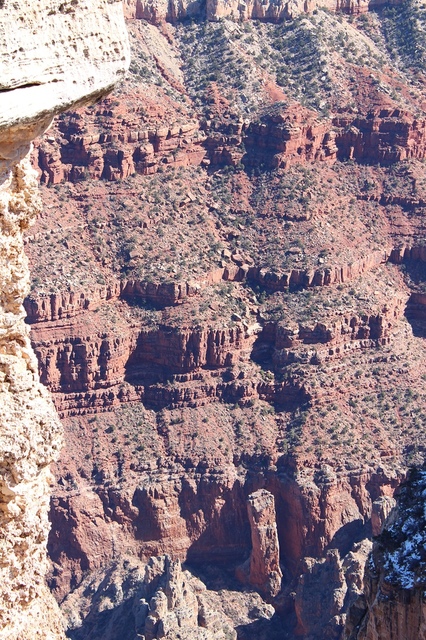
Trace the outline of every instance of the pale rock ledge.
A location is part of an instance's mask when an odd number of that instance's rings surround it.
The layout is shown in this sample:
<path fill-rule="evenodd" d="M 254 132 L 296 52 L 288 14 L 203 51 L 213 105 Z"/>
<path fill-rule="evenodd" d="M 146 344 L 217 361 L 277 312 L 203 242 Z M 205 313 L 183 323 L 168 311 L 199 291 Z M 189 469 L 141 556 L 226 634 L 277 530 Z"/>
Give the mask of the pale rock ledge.
<path fill-rule="evenodd" d="M 129 48 L 121 0 L 41 0 L 18 3 L 7 0 L 0 0 L 0 159 L 18 161 L 28 150 L 28 143 L 44 130 L 54 115 L 70 107 L 92 102 L 109 92 L 126 71 L 129 64 Z"/>
<path fill-rule="evenodd" d="M 129 47 L 120 2 L 113 0 L 36 0 L 20 3 L 0 0 L 0 412 L 0 640 L 56 640 L 64 637 L 59 611 L 44 582 L 47 564 L 46 553 L 50 476 L 49 465 L 57 456 L 62 444 L 62 430 L 49 395 L 39 382 L 36 360 L 30 345 L 28 326 L 24 322 L 23 300 L 29 289 L 29 271 L 23 248 L 23 233 L 41 209 L 35 172 L 31 169 L 27 155 L 33 139 L 46 129 L 54 115 L 69 107 L 92 102 L 109 91 L 124 74 L 129 62 Z"/>

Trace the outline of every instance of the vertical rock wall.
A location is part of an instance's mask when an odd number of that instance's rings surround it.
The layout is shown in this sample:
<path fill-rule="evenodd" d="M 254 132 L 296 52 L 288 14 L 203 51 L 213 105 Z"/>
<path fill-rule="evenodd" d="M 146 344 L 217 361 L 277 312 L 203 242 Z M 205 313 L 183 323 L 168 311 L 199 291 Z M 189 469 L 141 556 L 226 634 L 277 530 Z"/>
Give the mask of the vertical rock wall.
<path fill-rule="evenodd" d="M 348 640 L 426 640 L 426 603 L 425 599 L 426 575 L 426 514 L 425 507 L 426 485 L 426 469 L 412 470 L 407 481 L 398 489 L 396 507 L 389 513 L 388 505 L 384 512 L 389 514 L 384 524 L 382 532 L 375 539 L 371 554 L 366 565 L 363 594 L 349 611 L 344 638 Z M 379 509 L 383 507 L 383 503 L 378 505 Z"/>
<path fill-rule="evenodd" d="M 28 158 L 31 140 L 45 130 L 53 116 L 69 106 L 89 102 L 106 93 L 123 74 L 128 63 L 128 44 L 120 3 L 98 0 L 64 2 L 54 1 L 25 2 L 23 6 L 3 0 L 0 4 L 0 411 L 0 638 L 10 640 L 56 639 L 64 637 L 58 608 L 43 582 L 47 566 L 46 543 L 49 528 L 48 517 L 50 471 L 49 464 L 56 458 L 62 443 L 61 427 L 49 395 L 39 381 L 36 360 L 30 345 L 29 330 L 24 321 L 23 300 L 29 289 L 29 271 L 23 248 L 23 234 L 41 208 L 35 172 L 31 169 Z"/>
<path fill-rule="evenodd" d="M 23 232 L 40 209 L 35 173 L 26 158 L 13 168 L 0 187 L 0 452 L 0 586 L 0 638 L 44 638 L 46 626 L 52 631 L 52 637 L 61 637 L 59 618 L 55 613 L 55 606 L 44 585 L 44 576 L 47 566 L 45 545 L 48 532 L 49 480 L 49 464 L 56 456 L 61 445 L 61 427 L 52 403 L 47 392 L 38 382 L 37 363 L 30 345 L 28 327 L 24 324 L 23 298 L 27 292 L 29 275 L 23 248 Z"/>
<path fill-rule="evenodd" d="M 398 5 L 402 0 L 324 0 L 320 2 L 316 0 L 248 0 L 242 3 L 235 0 L 208 0 L 202 1 L 174 0 L 125 0 L 125 10 L 129 16 L 146 20 L 154 24 L 158 24 L 163 20 L 167 20 L 173 23 L 186 18 L 192 18 L 205 15 L 208 20 L 215 21 L 224 18 L 239 20 L 259 19 L 274 22 L 296 17 L 301 14 L 313 11 L 318 7 L 330 10 L 353 14 L 364 13 L 372 9 L 379 8 L 385 5 Z"/>
<path fill-rule="evenodd" d="M 267 598 L 276 597 L 281 589 L 282 572 L 280 566 L 280 558 L 274 495 L 265 489 L 261 489 L 249 495 L 247 502 L 248 519 L 250 524 L 252 547 L 250 558 L 246 563 L 237 569 L 237 577 L 243 582 L 249 583 Z"/>

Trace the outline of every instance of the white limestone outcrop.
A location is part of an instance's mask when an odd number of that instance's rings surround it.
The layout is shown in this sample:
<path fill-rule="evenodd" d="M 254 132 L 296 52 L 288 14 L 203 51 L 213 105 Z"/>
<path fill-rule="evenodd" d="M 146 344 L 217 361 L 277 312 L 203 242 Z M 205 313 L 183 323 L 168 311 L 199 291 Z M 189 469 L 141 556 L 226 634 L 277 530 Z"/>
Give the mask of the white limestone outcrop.
<path fill-rule="evenodd" d="M 0 640 L 55 640 L 63 637 L 62 624 L 56 604 L 45 586 L 44 578 L 47 565 L 46 544 L 49 528 L 48 519 L 50 464 L 57 456 L 62 443 L 61 427 L 51 400 L 39 381 L 36 360 L 30 345 L 29 329 L 24 320 L 23 300 L 29 289 L 28 265 L 23 248 L 23 234 L 41 209 L 36 176 L 27 157 L 32 139 L 46 129 L 54 115 L 69 107 L 89 103 L 108 92 L 125 72 L 129 61 L 129 48 L 120 2 L 110 0 L 42 0 L 20 3 L 0 0 Z"/>

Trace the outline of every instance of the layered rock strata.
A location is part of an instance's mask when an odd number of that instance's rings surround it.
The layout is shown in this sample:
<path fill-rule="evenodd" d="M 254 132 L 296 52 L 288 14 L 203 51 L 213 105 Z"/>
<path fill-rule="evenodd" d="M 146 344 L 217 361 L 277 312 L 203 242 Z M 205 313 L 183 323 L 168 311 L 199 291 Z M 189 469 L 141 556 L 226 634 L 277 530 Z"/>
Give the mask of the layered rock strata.
<path fill-rule="evenodd" d="M 202 27 L 161 25 L 161 30 L 136 20 L 131 35 L 150 34 L 130 79 L 134 93 L 61 120 L 54 132 L 40 143 L 38 158 L 43 180 L 56 186 L 45 190 L 51 210 L 29 242 L 34 254 L 47 243 L 63 258 L 37 273 L 43 284 L 28 302 L 43 379 L 51 386 L 67 427 L 71 451 L 64 452 L 52 506 L 51 556 L 54 562 L 51 584 L 60 599 L 75 586 L 80 593 L 94 575 L 128 552 L 143 559 L 166 552 L 204 567 L 207 560 L 233 566 L 265 546 L 260 536 L 251 543 L 247 498 L 261 488 L 273 496 L 277 511 L 268 510 L 266 531 L 272 532 L 275 566 L 278 536 L 285 580 L 276 602 L 289 635 L 339 638 L 347 606 L 359 591 L 368 543 L 361 541 L 388 506 L 371 507 L 375 497 L 391 494 L 401 475 L 403 453 L 422 419 L 422 340 L 414 340 L 404 316 L 409 287 L 390 262 L 422 260 L 421 233 L 424 198 L 420 160 L 393 166 L 402 157 L 424 157 L 423 123 L 401 112 L 355 104 L 329 105 L 335 121 L 286 101 L 272 107 L 265 92 L 285 101 L 273 80 L 287 25 L 280 25 L 279 50 L 269 71 L 262 62 L 260 95 L 252 96 L 250 86 L 233 92 L 254 122 L 220 108 L 231 76 L 244 78 L 243 66 L 229 74 L 223 58 L 216 62 L 224 79 L 207 69 L 201 94 L 198 85 L 205 60 L 189 41 L 203 41 Z M 207 46 L 208 56 L 219 54 L 227 32 L 235 34 L 228 58 L 239 52 L 252 72 L 252 62 L 240 48 L 252 28 L 267 52 L 269 24 L 236 26 L 228 20 L 214 47 Z M 163 619 L 176 621 L 161 594 L 151 622 L 156 634 Z M 346 57 L 349 23 L 318 12 L 343 38 Z M 154 97 L 146 91 L 151 59 L 159 72 Z M 114 584 L 107 602 L 120 599 L 123 582 Z M 164 55 L 165 41 L 173 47 L 180 42 L 181 54 Z M 392 165 L 387 172 L 368 163 L 368 148 L 374 161 Z M 336 56 L 336 70 L 357 71 Z M 313 82 L 307 81 L 307 104 L 312 104 Z M 361 88 L 372 93 L 376 80 L 373 76 Z M 306 65 L 318 57 L 308 46 Z M 297 48 L 306 39 L 296 28 Z M 410 306 L 419 315 L 419 296 Z M 187 78 L 186 59 L 195 65 Z M 299 54 L 286 67 L 298 67 Z M 61 212 L 60 225 L 55 222 L 54 209 Z M 344 165 L 347 157 L 363 164 Z M 297 22 L 314 24 L 315 16 Z M 98 620 L 106 617 L 101 602 Z M 251 108 L 255 97 L 262 109 Z"/>
<path fill-rule="evenodd" d="M 122 300 L 131 302 L 138 301 L 151 303 L 161 308 L 182 303 L 198 295 L 200 291 L 213 284 L 221 282 L 248 282 L 253 286 L 260 285 L 268 291 L 287 291 L 291 288 L 309 288 L 343 284 L 371 271 L 383 264 L 401 264 L 408 261 L 426 262 L 426 247 L 421 245 L 393 248 L 387 247 L 345 264 L 324 268 L 299 269 L 283 272 L 269 270 L 264 267 L 250 266 L 239 258 L 237 253 L 231 256 L 233 262 L 239 262 L 240 266 L 231 263 L 223 268 L 216 269 L 204 275 L 202 279 L 184 283 L 172 282 L 161 283 L 152 281 L 120 280 L 111 279 L 107 285 L 95 287 L 88 291 L 78 289 L 48 294 L 39 294 L 32 292 L 24 301 L 28 324 L 35 324 L 46 321 L 55 321 L 72 318 L 85 312 L 95 310 L 109 300 L 116 301 Z M 424 305 L 422 293 L 415 293 L 412 298 L 413 305 Z"/>
<path fill-rule="evenodd" d="M 201 164 L 206 154 L 203 144 L 205 136 L 199 129 L 199 124 L 194 121 L 156 129 L 138 129 L 124 123 L 120 131 L 108 133 L 99 133 L 94 126 L 94 132 L 89 134 L 65 132 L 64 144 L 58 149 L 54 138 L 49 137 L 38 144 L 38 163 L 42 173 L 42 181 L 49 184 L 57 184 L 64 180 L 76 182 L 89 178 L 94 179 L 119 180 L 127 178 L 136 172 L 145 175 L 157 172 L 164 163 L 175 167 Z M 104 113 L 105 109 L 100 108 L 98 113 Z M 115 143 L 117 148 L 111 148 L 111 143 Z"/>
<path fill-rule="evenodd" d="M 261 20 L 276 21 L 295 17 L 307 11 L 312 11 L 317 7 L 326 8 L 332 11 L 341 11 L 353 14 L 363 13 L 374 7 L 380 7 L 389 2 L 382 0 L 377 0 L 373 2 L 345 0 L 328 0 L 324 2 L 317 2 L 313 0 L 306 2 L 295 0 L 291 2 L 261 2 L 254 0 L 245 3 L 227 2 L 223 0 L 207 0 L 206 7 L 200 2 L 169 2 L 159 0 L 155 2 L 149 2 L 145 0 L 137 0 L 135 7 L 133 3 L 127 3 L 129 13 L 140 19 L 144 19 L 154 24 L 158 24 L 165 20 L 172 22 L 186 18 L 194 18 L 205 13 L 208 20 L 218 20 L 222 18 L 229 18 L 237 20 L 257 19 Z M 396 5 L 399 2 L 391 2 Z"/>
<path fill-rule="evenodd" d="M 425 158 L 425 148 L 426 136 L 425 121 L 416 117 L 412 114 L 402 112 L 398 109 L 383 109 L 377 112 L 371 112 L 366 117 L 338 116 L 333 119 L 333 124 L 337 129 L 336 144 L 339 150 L 338 158 L 351 159 L 363 162 L 389 164 L 415 157 L 421 159 Z"/>
<path fill-rule="evenodd" d="M 0 37 L 0 252 L 0 403 L 2 410 L 0 421 L 0 563 L 1 567 L 0 620 L 0 636 L 8 639 L 63 638 L 61 619 L 43 581 L 47 566 L 46 543 L 49 527 L 47 518 L 50 476 L 49 465 L 58 455 L 62 442 L 62 431 L 52 403 L 39 381 L 36 361 L 30 345 L 28 328 L 24 322 L 23 300 L 29 289 L 29 271 L 23 248 L 23 234 L 41 209 L 36 177 L 26 156 L 32 140 L 46 128 L 55 114 L 72 105 L 76 106 L 104 95 L 123 74 L 128 60 L 127 38 L 119 3 L 89 2 L 83 5 L 46 1 L 22 10 L 15 4 L 5 2 L 0 5 L 2 27 Z M 103 44 L 99 48 L 99 39 L 103 37 Z"/>
<path fill-rule="evenodd" d="M 371 109 L 363 116 L 355 116 L 350 113 L 320 119 L 315 112 L 290 101 L 269 115 L 257 120 L 237 118 L 178 122 L 166 126 L 147 128 L 139 114 L 128 113 L 126 118 L 116 121 L 113 129 L 104 132 L 98 122 L 104 113 L 108 119 L 114 118 L 114 112 L 105 105 L 82 121 L 77 117 L 62 125 L 61 137 L 48 137 L 38 143 L 35 160 L 41 172 L 41 180 L 48 184 L 57 184 L 63 181 L 79 182 L 88 179 L 122 180 L 136 173 L 146 175 L 161 171 L 164 165 L 178 167 L 193 165 L 236 166 L 241 162 L 249 169 L 264 165 L 274 169 L 316 161 L 334 163 L 336 159 L 388 165 L 411 158 L 423 159 L 426 154 L 426 124 L 424 118 L 400 109 Z"/>
<path fill-rule="evenodd" d="M 55 566 L 50 584 L 61 601 L 73 584 L 79 584 L 87 571 L 94 571 L 109 564 L 127 550 L 146 559 L 154 555 L 166 553 L 200 565 L 206 560 L 222 564 L 249 556 L 253 548 L 255 561 L 264 568 L 252 576 L 262 588 L 270 588 L 258 580 L 265 578 L 266 565 L 274 570 L 273 589 L 276 593 L 280 571 L 277 565 L 277 533 L 279 538 L 280 560 L 287 569 L 287 583 L 299 578 L 299 563 L 304 557 L 319 558 L 327 548 L 339 549 L 342 555 L 349 553 L 354 538 L 361 539 L 367 534 L 373 499 L 392 493 L 399 480 L 397 474 L 344 472 L 335 473 L 325 468 L 321 472 L 307 471 L 302 479 L 288 471 L 288 460 L 281 460 L 277 469 L 266 470 L 259 462 L 257 472 L 245 470 L 242 463 L 237 467 L 222 462 L 217 470 L 208 468 L 219 455 L 213 452 L 211 464 L 208 459 L 194 468 L 176 463 L 167 470 L 159 470 L 155 461 L 150 465 L 130 466 L 125 453 L 121 459 L 113 455 L 109 469 L 99 469 L 94 487 L 82 478 L 62 477 L 55 492 L 52 507 L 53 526 L 50 538 L 50 554 Z M 246 502 L 249 495 L 260 490 L 268 495 L 268 502 L 277 504 L 276 518 L 270 509 L 266 511 L 268 523 L 258 531 L 273 535 L 271 549 L 267 538 L 255 539 L 252 544 Z M 266 560 L 260 557 L 267 546 L 272 552 Z M 121 489 L 120 477 L 126 478 L 126 490 Z M 107 532 L 114 531 L 113 540 Z"/>
<path fill-rule="evenodd" d="M 257 320 L 257 315 L 229 317 L 229 326 L 190 324 L 180 327 L 173 322 L 169 311 L 156 311 L 156 323 L 149 315 L 132 315 L 132 307 L 123 304 L 119 332 L 116 323 L 109 322 L 107 314 L 115 314 L 112 302 L 105 302 L 94 312 L 85 311 L 84 324 L 79 316 L 55 321 L 34 323 L 32 330 L 33 345 L 38 358 L 41 379 L 55 395 L 55 402 L 63 416 L 87 412 L 139 399 L 149 407 L 180 406 L 194 406 L 218 401 L 249 402 L 257 397 L 286 406 L 310 398 L 303 385 L 289 378 L 284 381 L 263 378 L 255 373 L 251 359 L 263 358 L 263 353 L 270 353 L 274 370 L 296 363 L 315 364 L 337 360 L 345 354 L 389 344 L 395 327 L 403 316 L 408 295 L 390 290 L 386 303 L 372 298 L 367 309 L 344 313 L 327 309 L 323 319 L 295 322 L 290 318 L 272 322 L 265 314 Z M 228 375 L 225 369 L 243 362 L 252 370 L 250 374 Z M 122 383 L 128 383 L 126 390 L 122 389 Z"/>

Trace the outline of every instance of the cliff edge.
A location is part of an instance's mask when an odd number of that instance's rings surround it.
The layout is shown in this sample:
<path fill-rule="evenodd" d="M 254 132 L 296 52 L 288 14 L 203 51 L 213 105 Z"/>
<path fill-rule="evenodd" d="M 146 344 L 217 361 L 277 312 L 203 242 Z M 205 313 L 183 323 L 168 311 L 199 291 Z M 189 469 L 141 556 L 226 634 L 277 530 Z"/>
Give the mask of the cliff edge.
<path fill-rule="evenodd" d="M 408 479 L 397 491 L 397 505 L 391 512 L 385 523 L 382 532 L 376 537 L 371 555 L 367 564 L 364 582 L 364 594 L 353 606 L 348 617 L 345 637 L 349 640 L 373 640 L 384 637 L 388 640 L 425 640 L 426 634 L 425 579 L 426 559 L 425 555 L 426 543 L 426 517 L 424 501 L 426 494 L 426 469 L 412 471 Z"/>
<path fill-rule="evenodd" d="M 128 42 L 120 3 L 103 0 L 66 1 L 44 0 L 22 6 L 2 0 L 0 6 L 0 366 L 0 637 L 10 640 L 63 637 L 59 613 L 44 583 L 46 567 L 46 541 L 48 533 L 49 465 L 56 458 L 62 443 L 61 427 L 49 395 L 39 382 L 37 363 L 30 344 L 28 327 L 24 322 L 23 300 L 29 289 L 29 270 L 23 247 L 23 234 L 41 209 L 36 177 L 27 157 L 33 138 L 46 129 L 54 115 L 69 107 L 89 103 L 106 94 L 124 74 L 129 62 Z"/>

